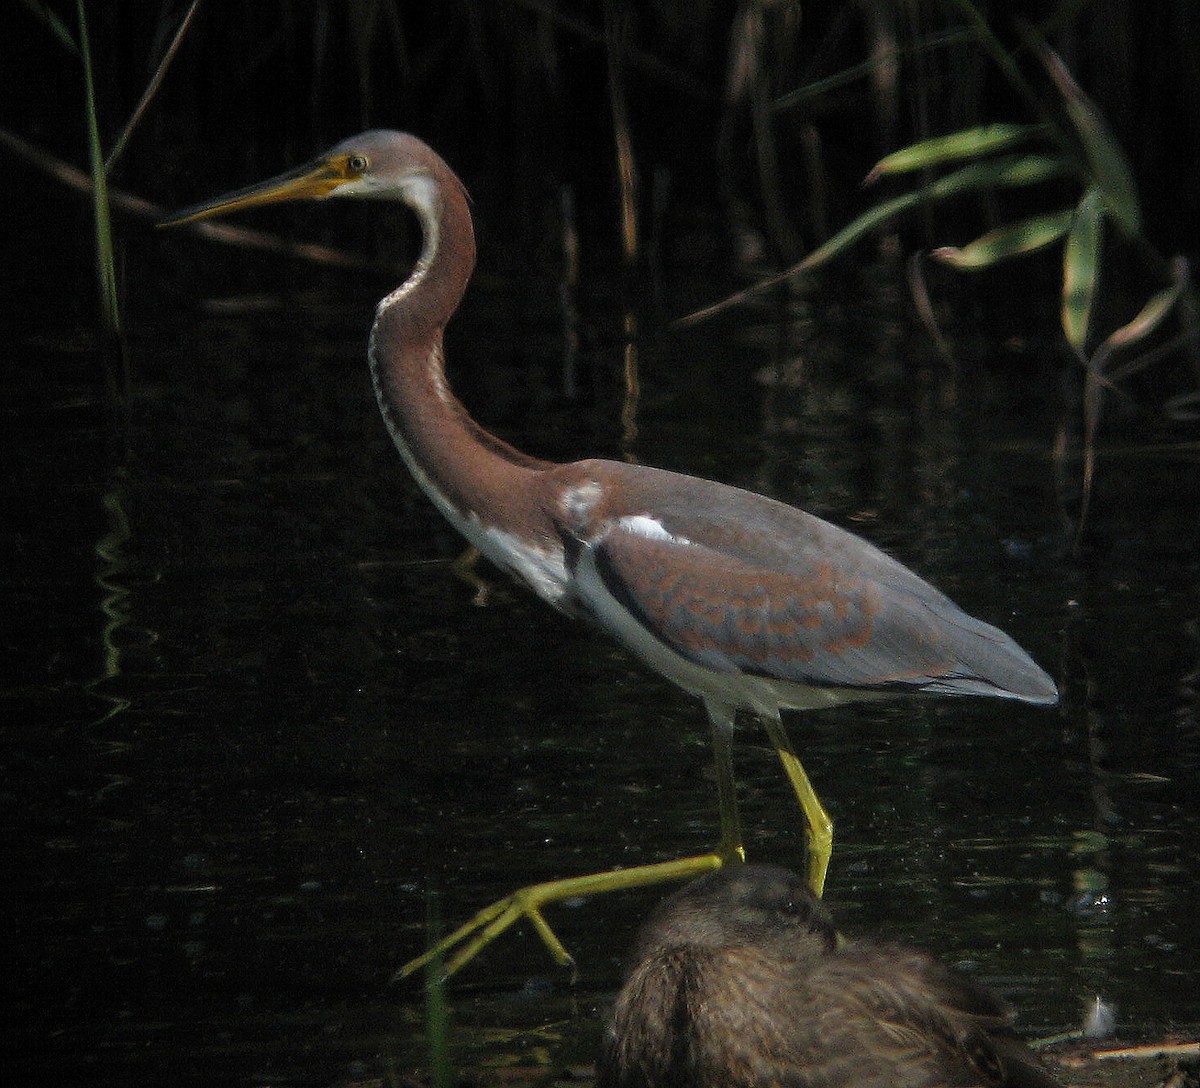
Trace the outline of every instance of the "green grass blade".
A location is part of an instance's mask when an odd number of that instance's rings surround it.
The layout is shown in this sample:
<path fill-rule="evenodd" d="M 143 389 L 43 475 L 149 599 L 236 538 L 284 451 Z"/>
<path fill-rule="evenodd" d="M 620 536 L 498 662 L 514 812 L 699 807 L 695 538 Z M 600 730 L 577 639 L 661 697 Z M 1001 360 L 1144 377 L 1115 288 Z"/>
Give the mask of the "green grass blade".
<path fill-rule="evenodd" d="M 872 167 L 864 183 L 871 184 L 880 178 L 939 166 L 967 159 L 980 159 L 1023 142 L 1045 135 L 1047 127 L 1043 125 L 1005 124 L 996 123 L 962 130 L 921 141 L 887 155 Z"/>
<path fill-rule="evenodd" d="M 835 234 L 791 269 L 785 276 L 798 272 L 811 270 L 851 246 L 865 235 L 878 228 L 899 214 L 920 205 L 925 200 L 921 191 L 914 191 L 883 202 L 869 209 Z"/>
<path fill-rule="evenodd" d="M 83 0 L 76 0 L 80 53 L 83 65 L 89 161 L 92 186 L 97 275 L 100 297 L 100 310 L 103 327 L 109 334 L 119 337 L 121 328 L 112 237 L 110 212 L 103 153 L 100 140 L 94 89 L 94 81 L 85 9 Z"/>
<path fill-rule="evenodd" d="M 37 18 L 44 23 L 54 38 L 67 50 L 78 57 L 79 49 L 64 21 L 44 3 L 33 0 L 23 0 L 24 6 Z"/>
<path fill-rule="evenodd" d="M 112 149 L 105 162 L 105 170 L 110 170 L 123 153 L 127 143 L 153 98 L 161 86 L 167 71 L 179 49 L 197 13 L 201 0 L 192 0 L 190 5 L 132 114 L 114 144 Z"/>
<path fill-rule="evenodd" d="M 677 327 L 688 327 L 740 303 L 757 293 L 798 274 L 809 272 L 849 248 L 865 235 L 902 213 L 925 204 L 958 195 L 999 187 L 1003 188 L 1027 186 L 1062 176 L 1072 170 L 1066 160 L 1045 155 L 1015 156 L 1000 157 L 969 165 L 942 177 L 921 188 L 880 203 L 869 209 L 800 261 L 783 272 L 767 278 L 714 304 L 687 315 L 676 322 Z"/>
<path fill-rule="evenodd" d="M 818 99 L 844 87 L 864 79 L 877 71 L 882 63 L 890 63 L 937 49 L 960 44 L 973 40 L 974 35 L 971 31 L 951 29 L 943 33 L 921 39 L 906 47 L 889 49 L 866 60 L 782 94 L 772 102 L 772 109 L 781 112 L 808 101 Z"/>
<path fill-rule="evenodd" d="M 931 252 L 932 257 L 960 271 L 974 271 L 988 268 L 1002 261 L 1033 252 L 1054 243 L 1068 233 L 1074 219 L 1075 209 L 1070 208 L 1061 211 L 1027 218 L 986 233 L 963 247 L 941 247 Z"/>
<path fill-rule="evenodd" d="M 446 996 L 444 965 L 441 955 L 435 955 L 426 968 L 425 1016 L 430 1062 L 430 1088 L 452 1088 L 454 1079 L 450 1048 L 449 1011 Z M 441 925 L 437 894 L 429 889 L 426 896 L 426 929 L 430 944 L 436 944 L 440 936 Z"/>
<path fill-rule="evenodd" d="M 1149 364 L 1149 359 L 1135 360 L 1118 368 L 1108 369 L 1109 360 L 1116 353 L 1141 342 L 1157 329 L 1179 301 L 1184 286 L 1181 280 L 1160 290 L 1150 297 L 1133 319 L 1110 334 L 1092 355 L 1092 365 L 1112 382 L 1125 377 Z"/>
<path fill-rule="evenodd" d="M 1093 186 L 1087 190 L 1077 206 L 1065 246 L 1061 321 L 1068 342 L 1081 358 L 1086 358 L 1085 350 L 1092 309 L 1099 280 L 1100 254 L 1105 206 L 1099 187 Z"/>
<path fill-rule="evenodd" d="M 1070 163 L 1063 159 L 1046 154 L 1005 156 L 971 164 L 935 180 L 916 192 L 925 200 L 941 200 L 954 196 L 996 188 L 1017 188 L 1037 184 L 1064 176 L 1071 171 Z"/>
<path fill-rule="evenodd" d="M 1013 53 L 1005 47 L 992 31 L 985 16 L 973 0 L 945 0 L 947 6 L 958 11 L 973 32 L 979 44 L 990 56 L 1007 81 L 1025 101 L 1032 114 L 1043 119 L 1051 135 L 1059 142 L 1060 135 L 1045 104 L 1024 77 Z"/>
<path fill-rule="evenodd" d="M 825 261 L 898 214 L 924 204 L 995 187 L 1018 187 L 1035 184 L 1062 175 L 1068 168 L 1064 161 L 1041 155 L 1033 156 L 1007 156 L 969 165 L 935 180 L 927 185 L 872 207 L 807 256 L 795 270 L 807 270 Z"/>
<path fill-rule="evenodd" d="M 1143 339 L 1156 329 L 1181 297 L 1182 283 L 1175 283 L 1154 294 L 1144 305 L 1135 318 L 1112 333 L 1105 341 L 1103 346 L 1115 351 L 1135 344 Z"/>
<path fill-rule="evenodd" d="M 1063 96 L 1067 112 L 1085 154 L 1093 181 L 1102 195 L 1108 215 L 1126 235 L 1138 235 L 1141 230 L 1141 210 L 1134 176 L 1120 145 L 1097 108 L 1078 86 L 1058 56 L 1043 46 L 1042 59 Z"/>

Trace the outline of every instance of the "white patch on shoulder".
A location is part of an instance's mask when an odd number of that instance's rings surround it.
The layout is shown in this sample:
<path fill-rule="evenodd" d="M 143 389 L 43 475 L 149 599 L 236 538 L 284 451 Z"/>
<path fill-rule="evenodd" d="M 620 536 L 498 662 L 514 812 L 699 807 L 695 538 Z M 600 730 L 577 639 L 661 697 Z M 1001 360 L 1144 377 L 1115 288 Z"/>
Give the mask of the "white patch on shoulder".
<path fill-rule="evenodd" d="M 619 527 L 637 535 L 651 539 L 668 541 L 677 544 L 687 546 L 694 546 L 694 542 L 685 537 L 671 533 L 656 519 L 648 515 L 632 515 L 618 519 L 617 523 Z"/>
<path fill-rule="evenodd" d="M 600 484 L 594 481 L 585 483 L 566 489 L 559 500 L 559 506 L 565 524 L 575 533 L 582 534 L 603 494 L 603 490 Z"/>

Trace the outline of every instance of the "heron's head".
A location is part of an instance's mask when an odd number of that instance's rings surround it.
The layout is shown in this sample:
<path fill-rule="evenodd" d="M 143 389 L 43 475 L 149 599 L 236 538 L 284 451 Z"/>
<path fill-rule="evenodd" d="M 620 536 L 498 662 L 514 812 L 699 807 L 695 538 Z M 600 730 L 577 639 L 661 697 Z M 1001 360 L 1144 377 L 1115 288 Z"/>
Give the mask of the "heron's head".
<path fill-rule="evenodd" d="M 310 162 L 275 177 L 178 211 L 158 225 L 173 226 L 259 206 L 299 200 L 338 197 L 403 201 L 425 217 L 438 211 L 446 185 L 460 183 L 440 157 L 422 141 L 407 133 L 375 129 L 347 139 Z"/>

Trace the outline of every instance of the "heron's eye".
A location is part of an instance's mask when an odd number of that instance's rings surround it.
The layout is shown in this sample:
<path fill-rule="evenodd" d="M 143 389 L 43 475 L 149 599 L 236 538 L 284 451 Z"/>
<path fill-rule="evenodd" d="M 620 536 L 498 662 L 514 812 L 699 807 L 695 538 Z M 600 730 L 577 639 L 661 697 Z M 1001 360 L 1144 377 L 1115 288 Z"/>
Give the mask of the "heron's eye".
<path fill-rule="evenodd" d="M 350 172 L 356 175 L 360 175 L 366 172 L 369 165 L 369 161 L 365 155 L 358 154 L 348 157 L 347 166 Z"/>

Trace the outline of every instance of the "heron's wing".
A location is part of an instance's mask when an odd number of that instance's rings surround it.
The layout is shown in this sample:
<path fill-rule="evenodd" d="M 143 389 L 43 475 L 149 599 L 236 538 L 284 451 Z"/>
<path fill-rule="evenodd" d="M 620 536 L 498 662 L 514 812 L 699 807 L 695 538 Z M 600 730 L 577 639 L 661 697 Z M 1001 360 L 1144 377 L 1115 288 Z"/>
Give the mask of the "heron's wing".
<path fill-rule="evenodd" d="M 938 590 L 869 542 L 803 511 L 738 488 L 665 471 L 604 461 L 584 461 L 556 468 L 545 477 L 551 493 L 559 496 L 554 517 L 580 584 L 580 601 L 627 645 L 644 634 L 691 663 L 719 672 L 754 674 L 811 688 L 899 689 L 946 694 L 990 694 L 1046 703 L 1058 697 L 1052 680 L 1003 632 L 966 614 Z M 652 646 L 637 651 L 653 659 Z"/>
<path fill-rule="evenodd" d="M 899 590 L 831 554 L 815 558 L 802 569 L 780 570 L 751 562 L 737 554 L 655 529 L 649 519 L 633 517 L 615 522 L 601 538 L 584 546 L 578 565 L 584 596 L 595 612 L 603 593 L 628 617 L 670 650 L 693 663 L 718 672 L 744 672 L 812 687 L 897 688 L 950 692 L 991 691 L 1005 683 L 987 672 L 1011 645 L 1005 636 L 955 609 L 951 615 L 909 590 Z"/>

